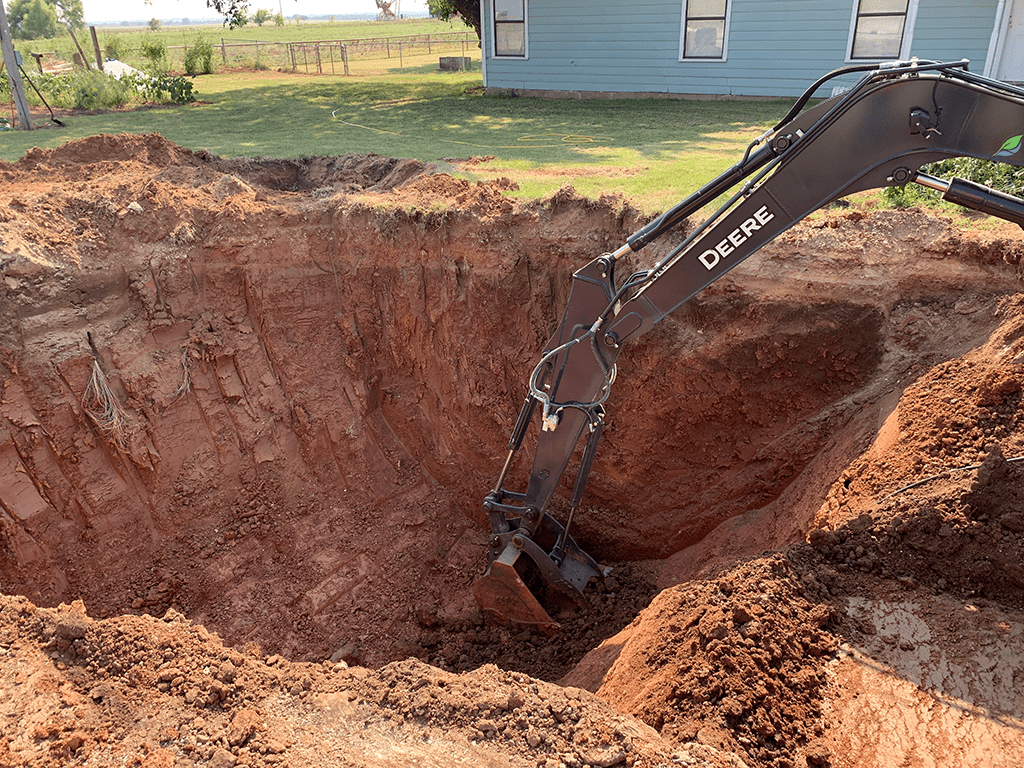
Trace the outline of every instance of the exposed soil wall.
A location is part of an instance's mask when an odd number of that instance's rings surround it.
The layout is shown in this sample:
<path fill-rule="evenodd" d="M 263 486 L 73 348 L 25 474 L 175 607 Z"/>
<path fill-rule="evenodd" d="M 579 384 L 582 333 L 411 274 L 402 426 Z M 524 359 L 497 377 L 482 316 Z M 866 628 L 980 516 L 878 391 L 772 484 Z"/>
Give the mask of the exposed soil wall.
<path fill-rule="evenodd" d="M 563 306 L 573 270 L 621 242 L 643 221 L 617 199 L 585 200 L 567 189 L 542 202 L 504 198 L 509 181 L 472 185 L 412 162 L 370 157 L 229 161 L 183 150 L 155 136 L 91 138 L 0 166 L 0 590 L 47 607 L 82 599 L 90 627 L 61 645 L 49 610 L 13 600 L 2 609 L 21 653 L 51 641 L 61 679 L 85 695 L 75 668 L 186 706 L 215 712 L 202 751 L 165 746 L 181 760 L 213 761 L 216 728 L 228 728 L 239 706 L 271 707 L 236 691 L 158 678 L 130 679 L 109 668 L 108 626 L 150 632 L 123 614 L 181 617 L 218 633 L 228 646 L 200 651 L 222 659 L 245 648 L 257 667 L 328 660 L 373 668 L 415 656 L 436 666 L 386 667 L 372 685 L 404 690 L 461 671 L 494 661 L 508 672 L 557 679 L 670 586 L 629 628 L 597 649 L 567 679 L 655 729 L 634 745 L 604 735 L 593 755 L 554 717 L 531 752 L 532 763 L 608 765 L 660 759 L 678 749 L 708 765 L 728 753 L 753 765 L 841 764 L 858 718 L 875 716 L 841 694 L 859 653 L 879 657 L 869 628 L 892 610 L 888 590 L 982 598 L 1014 628 L 1021 556 L 1017 465 L 998 463 L 1021 452 L 1020 233 L 996 228 L 966 231 L 921 212 L 830 211 L 799 225 L 668 319 L 624 354 L 577 536 L 587 550 L 618 569 L 593 595 L 594 611 L 577 615 L 553 641 L 485 624 L 472 603 L 470 584 L 483 567 L 486 523 L 479 504 L 497 474 L 530 371 Z M 446 720 L 468 745 L 499 739 L 483 762 L 516 750 L 528 731 L 504 707 Z M 18 743 L 14 763 L 60 742 L 79 758 L 62 726 Z M 293 692 L 296 702 L 332 690 L 330 663 Z M 399 718 L 430 730 L 433 716 L 409 703 Z M 388 709 L 396 701 L 370 691 L 345 700 Z M 734 567 L 734 561 L 805 540 L 810 543 Z M 860 764 L 884 764 L 885 742 L 879 740 Z M 265 737 L 245 757 L 277 755 Z M 245 744 L 226 737 L 222 747 L 237 760 Z M 946 481 L 899 489 L 936 473 Z"/>

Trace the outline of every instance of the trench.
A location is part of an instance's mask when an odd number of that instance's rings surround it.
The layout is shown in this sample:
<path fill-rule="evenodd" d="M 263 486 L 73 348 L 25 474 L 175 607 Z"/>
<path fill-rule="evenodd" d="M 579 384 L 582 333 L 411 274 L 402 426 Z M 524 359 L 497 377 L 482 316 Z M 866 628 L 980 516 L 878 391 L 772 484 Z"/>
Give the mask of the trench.
<path fill-rule="evenodd" d="M 412 655 L 455 671 L 492 663 L 548 679 L 559 679 L 589 650 L 632 620 L 660 589 L 693 577 L 723 556 L 743 556 L 802 539 L 841 468 L 864 448 L 914 373 L 965 349 L 992 330 L 991 315 L 956 312 L 949 292 L 966 290 L 963 269 L 898 271 L 943 235 L 926 223 L 889 265 L 855 266 L 853 256 L 893 223 L 883 218 L 862 224 L 855 243 L 820 240 L 832 233 L 805 228 L 773 245 L 758 267 L 738 269 L 663 323 L 624 354 L 576 538 L 596 558 L 615 567 L 611 580 L 590 590 L 592 608 L 571 618 L 554 640 L 487 623 L 473 604 L 471 582 L 483 570 L 487 524 L 480 505 L 500 466 L 531 368 L 562 310 L 573 270 L 622 242 L 643 220 L 615 199 L 593 202 L 566 190 L 544 201 L 510 202 L 500 184 L 477 185 L 379 162 L 361 181 L 349 163 L 224 162 L 155 145 L 150 136 L 148 165 L 123 182 L 109 211 L 80 189 L 60 193 L 98 219 L 99 236 L 47 251 L 5 244 L 0 440 L 1 588 L 47 606 L 80 598 L 94 618 L 177 610 L 235 644 L 298 660 L 337 658 L 373 667 Z M 972 272 L 967 290 L 985 307 L 1016 283 L 997 271 L 995 256 Z M 111 422 L 110 403 L 88 395 L 89 379 L 98 367 L 122 421 Z M 82 174 L 78 160 L 66 162 L 67 174 Z M 525 485 L 526 463 L 514 467 Z"/>

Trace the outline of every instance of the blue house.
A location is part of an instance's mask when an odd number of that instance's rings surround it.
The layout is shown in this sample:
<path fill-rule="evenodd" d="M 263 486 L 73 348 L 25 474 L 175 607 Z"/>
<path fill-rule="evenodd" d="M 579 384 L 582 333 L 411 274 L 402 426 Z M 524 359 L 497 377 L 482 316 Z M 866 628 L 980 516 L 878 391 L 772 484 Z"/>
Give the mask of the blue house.
<path fill-rule="evenodd" d="M 630 4 L 608 0 L 481 0 L 483 81 L 486 91 L 559 96 L 614 97 L 641 95 L 787 97 L 799 95 L 822 74 L 847 64 L 909 59 L 970 60 L 970 70 L 1006 81 L 1024 82 L 1024 0 L 638 0 Z"/>

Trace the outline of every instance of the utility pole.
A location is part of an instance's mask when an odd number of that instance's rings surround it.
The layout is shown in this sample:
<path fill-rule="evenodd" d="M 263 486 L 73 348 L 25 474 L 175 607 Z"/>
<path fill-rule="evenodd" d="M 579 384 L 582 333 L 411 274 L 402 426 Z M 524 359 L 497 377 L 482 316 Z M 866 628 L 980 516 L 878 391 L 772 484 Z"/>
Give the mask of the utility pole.
<path fill-rule="evenodd" d="M 25 95 L 16 53 L 5 8 L 2 0 L 0 0 L 0 48 L 2 48 L 3 60 L 7 70 L 14 100 L 17 110 L 21 130 L 32 130 L 33 126 Z"/>

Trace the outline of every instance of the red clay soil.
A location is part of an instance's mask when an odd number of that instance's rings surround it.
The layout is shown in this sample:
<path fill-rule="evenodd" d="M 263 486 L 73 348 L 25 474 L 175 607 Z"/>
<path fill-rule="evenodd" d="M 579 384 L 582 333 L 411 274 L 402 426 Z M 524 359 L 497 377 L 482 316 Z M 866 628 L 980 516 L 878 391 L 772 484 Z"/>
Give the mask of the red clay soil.
<path fill-rule="evenodd" d="M 227 160 L 188 151 L 155 136 L 97 136 L 0 166 L 0 649 L 0 765 L 148 765 L 869 766 L 1018 764 L 1024 757 L 1024 464 L 1024 299 L 1018 270 L 1024 237 L 982 219 L 970 227 L 917 211 L 867 213 L 837 207 L 795 227 L 624 353 L 577 539 L 614 572 L 554 639 L 487 623 L 472 602 L 471 581 L 482 571 L 487 527 L 480 505 L 499 468 L 530 369 L 564 305 L 572 271 L 625 239 L 644 220 L 618 199 L 587 200 L 566 189 L 541 202 L 507 198 L 508 180 L 473 185 L 416 162 L 374 157 Z"/>

